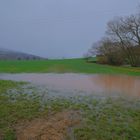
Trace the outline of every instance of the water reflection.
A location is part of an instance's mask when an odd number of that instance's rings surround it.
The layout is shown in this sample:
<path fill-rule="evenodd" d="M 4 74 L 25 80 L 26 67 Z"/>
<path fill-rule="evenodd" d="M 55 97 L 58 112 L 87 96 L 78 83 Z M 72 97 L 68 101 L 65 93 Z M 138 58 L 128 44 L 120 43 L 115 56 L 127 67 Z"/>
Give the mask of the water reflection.
<path fill-rule="evenodd" d="M 140 77 L 125 76 L 119 75 L 94 75 L 76 74 L 0 74 L 0 79 L 12 80 L 21 81 L 25 81 L 32 82 L 33 84 L 45 86 L 47 87 L 49 91 L 55 91 L 55 95 L 59 93 L 63 95 L 82 95 L 80 94 L 88 95 L 92 94 L 96 95 L 105 96 L 131 96 L 140 97 Z"/>
<path fill-rule="evenodd" d="M 96 75 L 96 79 L 94 75 L 92 78 L 91 78 L 94 84 L 95 83 L 96 85 L 100 85 L 101 90 L 104 91 L 106 92 L 104 93 L 108 93 L 110 94 L 114 93 L 133 96 L 139 96 L 140 98 L 140 78 L 138 77 L 124 76 L 120 75 L 122 76 L 114 75 L 98 75 L 97 77 Z"/>

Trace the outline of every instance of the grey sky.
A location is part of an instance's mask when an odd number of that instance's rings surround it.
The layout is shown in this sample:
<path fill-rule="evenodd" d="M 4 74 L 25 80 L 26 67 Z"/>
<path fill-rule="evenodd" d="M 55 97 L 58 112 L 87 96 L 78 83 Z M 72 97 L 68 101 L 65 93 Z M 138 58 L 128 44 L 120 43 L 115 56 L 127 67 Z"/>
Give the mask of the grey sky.
<path fill-rule="evenodd" d="M 54 58 L 63 57 L 79 57 L 83 55 L 91 46 L 94 42 L 99 40 L 104 34 L 107 22 L 111 19 L 116 16 L 123 16 L 131 14 L 136 12 L 137 8 L 140 3 L 140 0 L 0 0 L 0 47 L 7 48 L 19 51 L 36 54 L 41 56 Z"/>

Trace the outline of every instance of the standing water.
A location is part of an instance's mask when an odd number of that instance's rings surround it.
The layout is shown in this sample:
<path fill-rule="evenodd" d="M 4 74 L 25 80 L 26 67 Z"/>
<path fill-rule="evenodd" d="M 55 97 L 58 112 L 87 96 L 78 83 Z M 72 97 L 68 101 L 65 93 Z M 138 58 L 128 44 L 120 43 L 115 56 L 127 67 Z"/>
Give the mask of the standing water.
<path fill-rule="evenodd" d="M 87 95 L 106 96 L 125 96 L 140 97 L 140 77 L 125 76 L 119 75 L 105 75 L 99 74 L 95 75 L 77 74 L 55 74 L 51 73 L 53 74 L 0 74 L 0 79 L 10 80 L 21 81 L 25 81 L 30 82 L 36 85 L 45 87 L 51 92 L 49 93 L 67 96 L 83 95 Z"/>

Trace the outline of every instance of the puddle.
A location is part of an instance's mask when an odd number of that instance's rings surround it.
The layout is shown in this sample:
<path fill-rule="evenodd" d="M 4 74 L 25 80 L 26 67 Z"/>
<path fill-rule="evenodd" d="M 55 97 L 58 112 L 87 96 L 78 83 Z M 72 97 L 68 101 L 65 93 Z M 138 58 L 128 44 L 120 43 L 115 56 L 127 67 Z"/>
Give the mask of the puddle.
<path fill-rule="evenodd" d="M 125 76 L 119 75 L 100 75 L 102 74 L 96 75 L 76 74 L 55 74 L 51 73 L 53 74 L 0 74 L 0 79 L 10 80 L 21 81 L 26 81 L 31 82 L 31 83 L 41 87 L 41 89 L 46 88 L 49 92 L 51 94 L 55 96 L 56 95 L 69 96 L 86 95 L 105 96 L 125 96 L 140 97 L 140 77 Z"/>

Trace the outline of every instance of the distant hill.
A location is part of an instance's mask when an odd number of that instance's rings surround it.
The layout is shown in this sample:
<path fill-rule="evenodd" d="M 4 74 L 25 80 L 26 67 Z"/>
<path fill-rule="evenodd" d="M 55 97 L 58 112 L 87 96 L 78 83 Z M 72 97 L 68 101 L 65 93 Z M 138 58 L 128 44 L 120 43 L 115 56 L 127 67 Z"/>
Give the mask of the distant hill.
<path fill-rule="evenodd" d="M 20 52 L 10 50 L 6 49 L 0 48 L 0 60 L 31 60 L 44 59 L 44 58 L 34 55 Z"/>

